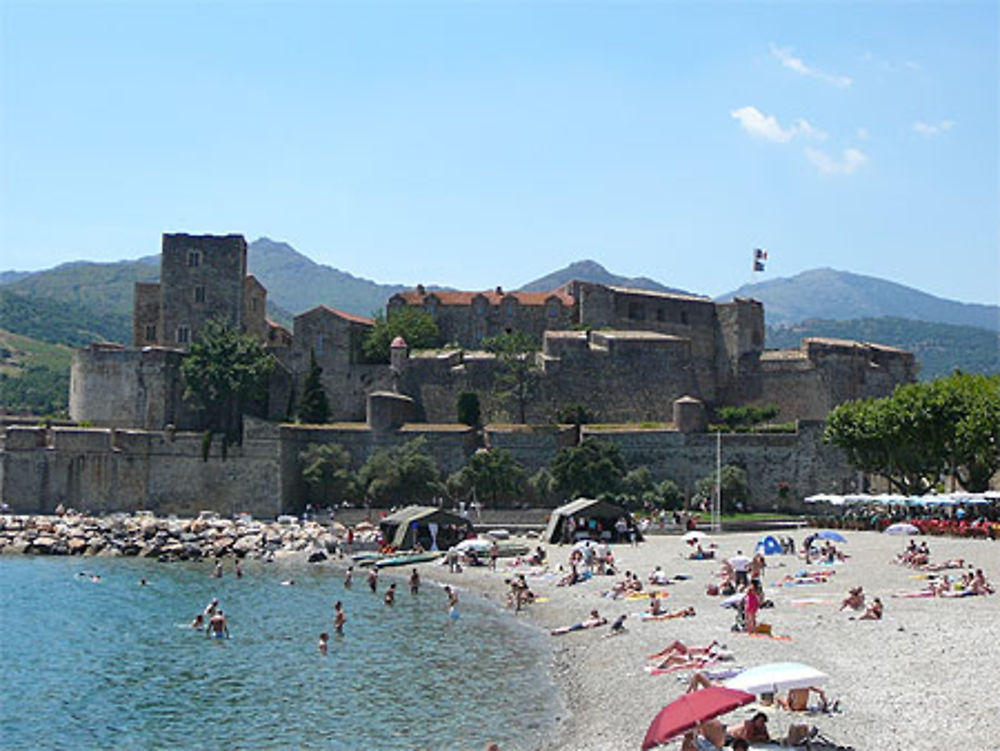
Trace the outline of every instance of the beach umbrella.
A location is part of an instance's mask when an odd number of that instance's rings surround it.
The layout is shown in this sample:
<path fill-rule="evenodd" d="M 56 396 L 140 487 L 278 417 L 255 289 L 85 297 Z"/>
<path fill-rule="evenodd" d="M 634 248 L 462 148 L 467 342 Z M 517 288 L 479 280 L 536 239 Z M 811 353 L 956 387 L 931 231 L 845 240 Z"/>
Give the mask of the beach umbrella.
<path fill-rule="evenodd" d="M 835 542 L 846 543 L 847 540 L 844 536 L 837 532 L 832 530 L 822 530 L 815 534 L 815 537 L 821 539 L 827 539 Z"/>
<path fill-rule="evenodd" d="M 912 535 L 919 534 L 920 530 L 914 525 L 907 523 L 896 523 L 891 525 L 884 530 L 884 534 L 897 535 Z"/>
<path fill-rule="evenodd" d="M 751 693 L 718 686 L 714 686 L 683 695 L 664 707 L 655 717 L 647 731 L 641 747 L 644 751 L 666 742 L 692 729 L 702 722 L 734 710 L 753 701 L 755 696 Z"/>
<path fill-rule="evenodd" d="M 771 663 L 750 668 L 724 682 L 726 687 L 759 695 L 767 693 L 775 694 L 781 691 L 799 688 L 806 688 L 826 682 L 828 675 L 807 665 L 791 662 Z"/>
<path fill-rule="evenodd" d="M 702 540 L 707 538 L 708 536 L 705 532 L 694 530 L 686 533 L 682 538 L 685 542 L 690 543 Z"/>

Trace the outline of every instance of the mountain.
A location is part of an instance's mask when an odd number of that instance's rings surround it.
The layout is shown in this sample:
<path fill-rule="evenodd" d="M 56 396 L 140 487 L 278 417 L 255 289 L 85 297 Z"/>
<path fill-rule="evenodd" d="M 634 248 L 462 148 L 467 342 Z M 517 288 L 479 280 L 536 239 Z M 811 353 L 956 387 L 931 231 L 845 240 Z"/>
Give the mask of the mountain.
<path fill-rule="evenodd" d="M 575 280 L 584 281 L 616 286 L 628 287 L 666 293 L 691 294 L 683 290 L 667 287 L 647 277 L 630 278 L 616 275 L 608 271 L 600 264 L 592 260 L 585 260 L 572 263 L 564 268 L 530 282 L 521 287 L 519 291 L 534 292 L 543 292 L 555 289 Z"/>
<path fill-rule="evenodd" d="M 11 270 L 0 272 L 0 286 L 12 283 L 30 275 L 32 272 Z"/>
<path fill-rule="evenodd" d="M 824 337 L 874 342 L 904 349 L 914 353 L 921 365 L 920 379 L 927 380 L 951 373 L 956 368 L 969 373 L 1000 373 L 1000 332 L 983 328 L 917 321 L 894 317 L 882 317 L 843 321 L 821 320 L 814 319 L 787 326 L 768 326 L 766 330 L 766 347 L 773 349 L 798 348 L 802 337 Z"/>
<path fill-rule="evenodd" d="M 33 297 L 12 290 L 7 287 L 0 287 L 0 322 L 7 331 L 47 343 L 83 347 L 94 341 L 129 342 L 132 337 L 132 324 L 131 315 L 107 311 L 97 307 L 46 297 Z"/>
<path fill-rule="evenodd" d="M 262 237 L 248 245 L 248 269 L 267 287 L 269 300 L 296 315 L 319 305 L 325 305 L 357 315 L 370 316 L 375 312 L 384 310 L 389 297 L 408 288 L 401 285 L 384 285 L 360 278 L 326 265 L 316 263 L 287 244 Z"/>
<path fill-rule="evenodd" d="M 797 324 L 808 319 L 843 320 L 890 317 L 1000 330 L 1000 306 L 963 303 L 944 299 L 886 280 L 824 268 L 804 272 L 796 276 L 747 285 L 716 299 L 729 300 L 735 297 L 752 298 L 763 302 L 768 325 Z"/>

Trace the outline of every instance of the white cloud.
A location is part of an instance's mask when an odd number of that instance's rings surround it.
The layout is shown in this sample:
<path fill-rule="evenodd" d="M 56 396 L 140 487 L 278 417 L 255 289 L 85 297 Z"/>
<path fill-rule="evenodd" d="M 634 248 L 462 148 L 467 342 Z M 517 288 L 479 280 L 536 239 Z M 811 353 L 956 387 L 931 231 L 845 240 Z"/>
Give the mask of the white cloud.
<path fill-rule="evenodd" d="M 927 138 L 935 137 L 954 128 L 955 122 L 951 120 L 946 119 L 936 124 L 919 121 L 915 121 L 912 125 L 912 130 Z"/>
<path fill-rule="evenodd" d="M 795 57 L 792 53 L 792 48 L 787 47 L 783 48 L 771 43 L 770 48 L 771 53 L 783 66 L 800 74 L 818 79 L 840 88 L 847 88 L 852 84 L 852 80 L 849 76 L 828 73 L 809 67 L 801 58 Z"/>
<path fill-rule="evenodd" d="M 864 62 L 870 64 L 880 70 L 891 73 L 898 73 L 908 71 L 915 72 L 919 72 L 923 70 L 922 65 L 914 60 L 906 60 L 901 63 L 888 60 L 877 56 L 870 51 L 865 53 L 859 58 Z"/>
<path fill-rule="evenodd" d="M 823 174 L 838 175 L 850 175 L 869 161 L 868 157 L 860 150 L 852 147 L 844 149 L 840 160 L 823 151 L 809 147 L 804 151 L 809 161 Z"/>
<path fill-rule="evenodd" d="M 782 127 L 774 115 L 766 115 L 753 106 L 746 106 L 730 112 L 731 116 L 739 121 L 744 130 L 754 137 L 774 142 L 784 143 L 800 137 L 823 140 L 827 137 L 826 133 L 810 124 L 807 120 L 798 117 L 790 127 Z"/>

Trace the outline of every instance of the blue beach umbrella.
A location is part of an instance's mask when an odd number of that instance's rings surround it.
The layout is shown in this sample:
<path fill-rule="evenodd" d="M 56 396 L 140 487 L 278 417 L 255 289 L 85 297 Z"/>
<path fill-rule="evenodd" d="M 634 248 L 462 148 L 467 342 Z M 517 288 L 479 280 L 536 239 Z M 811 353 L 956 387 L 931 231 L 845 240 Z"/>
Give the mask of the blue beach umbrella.
<path fill-rule="evenodd" d="M 845 543 L 848 541 L 844 536 L 837 532 L 832 530 L 823 530 L 815 534 L 815 538 L 831 540 L 835 542 Z"/>

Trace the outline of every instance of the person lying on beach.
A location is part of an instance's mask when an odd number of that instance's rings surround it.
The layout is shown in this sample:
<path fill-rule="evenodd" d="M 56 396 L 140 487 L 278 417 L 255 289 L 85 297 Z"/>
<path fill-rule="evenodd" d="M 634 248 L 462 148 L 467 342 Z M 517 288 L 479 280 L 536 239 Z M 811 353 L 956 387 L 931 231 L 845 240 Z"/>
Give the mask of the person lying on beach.
<path fill-rule="evenodd" d="M 928 563 L 921 566 L 917 566 L 920 570 L 927 571 L 940 571 L 952 569 L 963 569 L 965 566 L 965 561 L 961 558 L 957 558 L 955 559 L 950 559 L 941 563 L 935 564 Z"/>
<path fill-rule="evenodd" d="M 687 556 L 691 560 L 707 560 L 714 559 L 715 555 L 714 551 L 705 551 L 700 543 L 697 543 L 696 549 Z"/>
<path fill-rule="evenodd" d="M 622 635 L 626 633 L 627 629 L 624 624 L 628 614 L 622 614 L 616 618 L 614 622 L 611 625 L 608 633 L 604 634 L 602 638 L 607 638 Z"/>
<path fill-rule="evenodd" d="M 556 586 L 562 587 L 567 586 L 572 586 L 583 581 L 584 577 L 579 572 L 576 563 L 572 563 L 570 571 L 557 582 Z"/>
<path fill-rule="evenodd" d="M 738 726 L 727 729 L 727 739 L 743 739 L 750 743 L 765 742 L 770 742 L 771 740 L 767 727 L 768 716 L 763 712 L 757 712 L 753 717 L 745 721 Z"/>
<path fill-rule="evenodd" d="M 696 615 L 695 609 L 691 606 L 690 606 L 671 612 L 669 612 L 662 610 L 658 613 L 643 613 L 643 617 L 648 618 L 652 618 L 654 617 L 658 620 L 671 620 L 677 618 L 688 617 L 692 617 Z"/>
<path fill-rule="evenodd" d="M 676 640 L 659 652 L 648 656 L 648 660 L 673 655 L 690 656 L 707 655 L 720 649 L 725 649 L 725 645 L 713 640 L 711 643 L 703 647 L 699 646 L 689 647 L 679 640 Z"/>
<path fill-rule="evenodd" d="M 607 619 L 599 615 L 598 611 L 595 609 L 591 611 L 589 618 L 581 622 L 576 623 L 570 626 L 562 627 L 554 629 L 550 632 L 552 636 L 561 635 L 576 631 L 594 628 L 607 625 Z"/>
<path fill-rule="evenodd" d="M 821 704 L 817 707 L 818 711 L 826 712 L 828 709 L 828 704 L 825 692 L 819 687 L 812 687 L 790 689 L 785 697 L 778 696 L 774 699 L 779 706 L 790 711 L 801 712 L 810 711 L 809 698 L 811 693 L 815 693 L 819 698 Z"/>
<path fill-rule="evenodd" d="M 849 590 L 849 594 L 843 601 L 839 609 L 840 612 L 849 607 L 853 610 L 860 610 L 864 608 L 865 604 L 865 597 L 862 586 L 858 586 Z"/>

